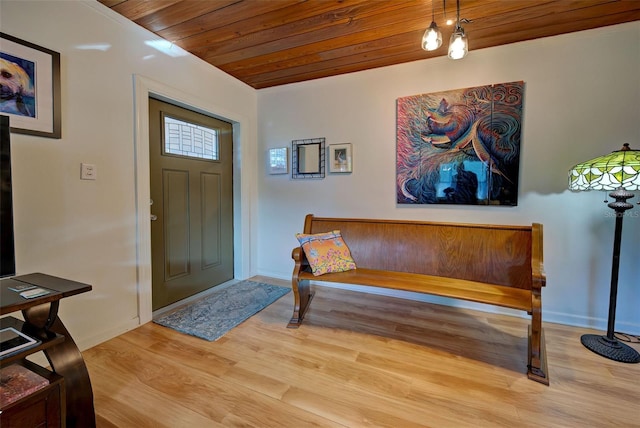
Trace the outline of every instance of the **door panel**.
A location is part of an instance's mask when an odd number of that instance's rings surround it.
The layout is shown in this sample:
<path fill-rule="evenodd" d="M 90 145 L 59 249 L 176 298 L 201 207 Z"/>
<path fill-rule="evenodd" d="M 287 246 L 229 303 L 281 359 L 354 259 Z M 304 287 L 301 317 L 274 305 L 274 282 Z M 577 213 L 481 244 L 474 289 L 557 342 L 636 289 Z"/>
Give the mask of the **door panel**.
<path fill-rule="evenodd" d="M 162 201 L 164 214 L 162 225 L 164 230 L 165 274 L 165 280 L 169 281 L 188 274 L 190 270 L 190 253 L 189 249 L 190 233 L 189 200 L 188 171 L 164 170 L 163 175 L 163 197 Z"/>
<path fill-rule="evenodd" d="M 201 189 L 202 211 L 203 224 L 202 231 L 202 245 L 203 263 L 204 267 L 209 268 L 218 265 L 222 262 L 220 245 L 221 229 L 221 217 L 220 213 L 221 199 L 221 187 L 220 189 L 221 178 L 219 174 L 209 174 L 203 173 L 201 176 Z"/>
<path fill-rule="evenodd" d="M 229 280 L 233 278 L 232 133 L 231 124 L 154 99 L 149 100 L 150 123 L 150 162 L 152 213 L 157 219 L 151 222 L 152 260 L 152 306 L 154 311 Z"/>

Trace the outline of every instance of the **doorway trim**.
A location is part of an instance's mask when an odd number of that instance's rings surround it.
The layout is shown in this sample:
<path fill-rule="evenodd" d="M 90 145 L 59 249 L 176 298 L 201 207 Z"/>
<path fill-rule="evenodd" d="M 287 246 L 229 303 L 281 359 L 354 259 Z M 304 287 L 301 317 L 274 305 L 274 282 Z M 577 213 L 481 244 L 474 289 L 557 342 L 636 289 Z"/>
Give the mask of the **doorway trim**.
<path fill-rule="evenodd" d="M 135 161 L 136 253 L 138 316 L 140 325 L 152 321 L 152 303 L 150 209 L 149 118 L 148 98 L 152 96 L 159 99 L 230 122 L 233 126 L 233 189 L 234 261 L 234 279 L 247 279 L 250 275 L 250 234 L 245 232 L 250 230 L 250 187 L 251 177 L 240 177 L 243 171 L 251 171 L 249 164 L 251 156 L 240 156 L 240 152 L 249 152 L 248 132 L 241 132 L 249 130 L 249 120 L 246 116 L 228 110 L 203 99 L 189 94 L 143 76 L 134 74 L 134 139 Z"/>

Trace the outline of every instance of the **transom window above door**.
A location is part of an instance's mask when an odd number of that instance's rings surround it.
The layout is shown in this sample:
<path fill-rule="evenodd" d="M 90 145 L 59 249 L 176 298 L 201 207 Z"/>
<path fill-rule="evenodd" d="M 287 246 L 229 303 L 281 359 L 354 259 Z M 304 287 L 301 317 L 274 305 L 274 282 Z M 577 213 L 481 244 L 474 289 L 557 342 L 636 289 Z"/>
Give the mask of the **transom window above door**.
<path fill-rule="evenodd" d="M 169 154 L 188 157 L 210 160 L 219 160 L 219 130 L 203 126 L 165 115 L 163 115 L 164 129 L 164 153 Z"/>

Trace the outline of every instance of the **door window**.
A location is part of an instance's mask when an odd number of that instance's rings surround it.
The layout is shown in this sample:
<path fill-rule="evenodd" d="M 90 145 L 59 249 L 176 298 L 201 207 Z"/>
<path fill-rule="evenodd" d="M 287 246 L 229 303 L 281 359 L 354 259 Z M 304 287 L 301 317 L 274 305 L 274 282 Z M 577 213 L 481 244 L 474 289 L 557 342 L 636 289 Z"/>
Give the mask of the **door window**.
<path fill-rule="evenodd" d="M 182 120 L 171 116 L 163 115 L 164 141 L 163 145 L 165 154 L 175 155 L 216 161 L 219 160 L 219 147 L 218 142 L 219 130 L 188 122 Z"/>

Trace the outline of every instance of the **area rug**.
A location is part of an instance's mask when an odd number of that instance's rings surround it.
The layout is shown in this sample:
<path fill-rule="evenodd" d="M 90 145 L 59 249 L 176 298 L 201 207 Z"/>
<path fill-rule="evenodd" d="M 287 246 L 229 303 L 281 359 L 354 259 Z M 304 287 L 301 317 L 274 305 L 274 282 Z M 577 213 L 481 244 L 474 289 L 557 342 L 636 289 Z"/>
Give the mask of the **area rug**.
<path fill-rule="evenodd" d="M 215 292 L 204 298 L 169 314 L 160 317 L 153 322 L 187 334 L 211 341 L 217 340 L 233 328 L 260 311 L 291 291 L 291 289 L 259 282 L 249 281 L 243 281 Z"/>

